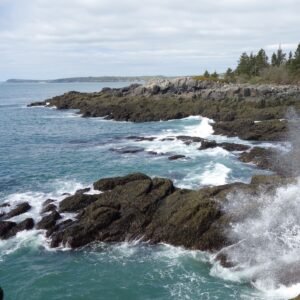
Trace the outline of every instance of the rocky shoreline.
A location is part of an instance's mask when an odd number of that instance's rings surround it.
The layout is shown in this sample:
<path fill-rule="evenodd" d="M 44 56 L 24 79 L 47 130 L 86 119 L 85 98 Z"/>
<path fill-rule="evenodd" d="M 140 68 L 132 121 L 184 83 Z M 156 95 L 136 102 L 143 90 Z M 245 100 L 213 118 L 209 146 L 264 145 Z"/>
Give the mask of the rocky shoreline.
<path fill-rule="evenodd" d="M 202 188 L 198 190 L 182 189 L 174 186 L 171 180 L 164 178 L 153 178 L 141 173 L 130 174 L 126 176 L 100 179 L 92 185 L 96 193 L 91 193 L 89 188 L 79 190 L 73 195 L 67 195 L 63 200 L 49 199 L 43 203 L 38 219 L 28 218 L 18 223 L 10 220 L 31 210 L 29 203 L 23 203 L 11 208 L 9 203 L 4 203 L 0 208 L 0 239 L 9 239 L 21 231 L 35 229 L 41 230 L 49 240 L 50 246 L 54 248 L 61 247 L 79 248 L 94 242 L 119 242 L 141 240 L 152 244 L 167 243 L 176 246 L 218 253 L 216 257 L 223 266 L 230 267 L 234 264 L 220 251 L 225 247 L 239 242 L 229 237 L 228 232 L 234 224 L 245 217 L 256 208 L 250 203 L 239 212 L 227 212 L 223 208 L 233 195 L 246 195 L 253 198 L 265 192 L 270 195 L 280 186 L 284 186 L 293 182 L 299 168 L 289 161 L 298 156 L 297 148 L 287 153 L 279 153 L 273 149 L 234 143 L 219 142 L 198 137 L 181 135 L 166 137 L 171 143 L 175 138 L 187 145 L 199 143 L 199 151 L 220 147 L 235 154 L 240 161 L 254 164 L 259 168 L 272 171 L 274 175 L 255 175 L 249 184 L 239 182 L 218 186 Z M 59 109 L 79 109 L 79 113 L 86 117 L 103 117 L 120 121 L 142 122 L 175 119 L 196 115 L 212 118 L 215 122 L 213 126 L 215 134 L 240 137 L 245 140 L 258 141 L 288 141 L 290 124 L 295 122 L 293 115 L 289 115 L 289 127 L 286 118 L 291 107 L 296 114 L 300 109 L 300 86 L 272 86 L 226 85 L 222 83 L 199 81 L 189 78 L 180 79 L 155 81 L 144 86 L 135 84 L 123 89 L 105 89 L 98 93 L 84 93 L 72 92 L 43 101 L 30 104 L 29 106 L 55 106 Z M 143 151 L 142 147 L 121 149 L 110 149 L 119 153 L 133 154 Z M 130 136 L 126 139 L 137 141 L 154 141 L 154 137 Z M 168 160 L 189 159 L 183 155 L 168 156 Z M 150 155 L 159 155 L 153 151 Z"/>
<path fill-rule="evenodd" d="M 226 233 L 231 225 L 248 214 L 253 208 L 251 204 L 238 214 L 230 214 L 222 210 L 224 203 L 229 200 L 229 196 L 241 192 L 250 196 L 259 195 L 264 189 L 271 193 L 280 185 L 284 185 L 292 182 L 293 178 L 283 178 L 276 175 L 272 176 L 258 175 L 253 177 L 250 184 L 236 183 L 193 190 L 176 188 L 169 179 L 161 178 L 151 178 L 144 174 L 136 173 L 127 176 L 101 179 L 93 184 L 94 189 L 100 193 L 89 194 L 89 188 L 77 191 L 74 195 L 68 196 L 59 202 L 54 199 L 48 199 L 43 204 L 40 218 L 36 220 L 29 218 L 17 224 L 8 220 L 13 217 L 21 215 L 32 209 L 28 203 L 24 203 L 12 208 L 2 215 L 0 221 L 0 239 L 8 239 L 20 231 L 33 229 L 34 225 L 38 229 L 45 230 L 45 234 L 49 238 L 51 247 L 63 247 L 78 248 L 95 241 L 108 242 L 119 242 L 140 240 L 155 244 L 160 243 L 166 243 L 191 249 L 210 251 L 218 251 L 224 247 L 237 242 L 229 239 Z M 75 216 L 71 218 L 63 218 L 63 213 L 71 213 Z M 225 258 L 220 256 L 221 261 L 225 264 Z M 2 205 L 9 207 L 9 203 Z"/>
<path fill-rule="evenodd" d="M 32 103 L 28 106 L 44 105 L 49 106 L 54 106 L 58 109 L 78 109 L 80 114 L 85 117 L 103 117 L 120 121 L 144 122 L 177 119 L 195 115 L 199 115 L 213 119 L 215 122 L 213 126 L 216 134 L 221 134 L 229 136 L 237 136 L 244 140 L 271 141 L 285 140 L 288 129 L 286 118 L 292 117 L 289 111 L 292 107 L 295 112 L 300 112 L 300 86 L 253 85 L 243 84 L 227 84 L 209 81 L 201 81 L 191 78 L 179 78 L 171 80 L 163 79 L 151 81 L 144 85 L 134 84 L 128 87 L 116 89 L 104 88 L 101 92 L 93 93 L 87 93 L 71 92 L 43 101 Z"/>

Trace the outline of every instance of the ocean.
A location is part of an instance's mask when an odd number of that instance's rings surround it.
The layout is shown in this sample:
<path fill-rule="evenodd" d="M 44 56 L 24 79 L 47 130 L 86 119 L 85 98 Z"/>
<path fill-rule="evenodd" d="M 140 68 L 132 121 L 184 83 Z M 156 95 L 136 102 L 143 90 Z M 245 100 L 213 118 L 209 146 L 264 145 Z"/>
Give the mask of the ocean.
<path fill-rule="evenodd" d="M 177 120 L 142 123 L 118 122 L 101 118 L 83 118 L 74 110 L 59 110 L 42 107 L 27 108 L 27 103 L 43 100 L 73 90 L 85 92 L 100 91 L 104 86 L 121 87 L 130 84 L 126 82 L 119 83 L 68 83 L 34 84 L 0 83 L 0 203 L 7 202 L 13 204 L 28 201 L 33 208 L 27 213 L 15 219 L 33 216 L 37 219 L 43 201 L 50 198 L 61 199 L 63 193 L 73 193 L 78 189 L 89 186 L 100 178 L 124 175 L 134 172 L 143 172 L 148 175 L 171 178 L 178 187 L 196 189 L 209 185 L 218 185 L 238 181 L 249 183 L 252 175 L 266 172 L 238 161 L 236 155 L 218 147 L 199 152 L 197 144 L 187 146 L 181 141 L 160 140 L 175 135 L 187 135 L 248 144 L 254 144 L 234 138 L 213 135 L 212 120 L 198 116 Z M 225 299 L 287 299 L 300 293 L 300 285 L 278 286 L 274 278 L 278 271 L 275 265 L 285 266 L 275 258 L 284 253 L 289 263 L 296 263 L 291 257 L 298 256 L 300 242 L 299 199 L 300 183 L 290 186 L 285 192 L 279 189 L 275 207 L 271 199 L 261 207 L 261 215 L 236 226 L 233 233 L 249 240 L 250 254 L 242 247 L 228 254 L 236 255 L 239 268 L 234 270 L 224 269 L 214 262 L 213 255 L 163 244 L 154 246 L 139 241 L 110 244 L 97 243 L 76 251 L 68 249 L 50 249 L 47 240 L 41 232 L 36 230 L 19 233 L 16 237 L 0 242 L 0 285 L 4 291 L 6 300 L 41 299 L 45 300 L 60 299 L 167 299 Z M 282 203 L 288 203 L 289 212 L 293 217 L 293 226 L 288 221 L 278 224 L 274 220 L 284 220 L 287 211 L 282 212 Z M 256 229 L 272 234 L 272 238 L 255 239 Z M 185 155 L 186 159 L 171 161 L 167 157 L 176 154 Z M 153 140 L 134 141 L 130 136 L 154 137 Z M 285 148 L 281 143 L 259 143 L 264 146 Z M 250 265 L 249 261 L 261 257 L 257 263 Z M 254 200 L 261 204 L 266 196 Z M 241 204 L 236 198 L 231 202 Z"/>

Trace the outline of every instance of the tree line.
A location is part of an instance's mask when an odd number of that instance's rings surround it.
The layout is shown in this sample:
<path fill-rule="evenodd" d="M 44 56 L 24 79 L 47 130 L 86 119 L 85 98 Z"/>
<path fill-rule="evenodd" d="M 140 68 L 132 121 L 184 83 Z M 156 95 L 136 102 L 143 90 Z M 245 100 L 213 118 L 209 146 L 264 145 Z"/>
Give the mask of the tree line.
<path fill-rule="evenodd" d="M 207 70 L 203 75 L 198 77 L 199 79 L 222 80 L 229 82 L 239 82 L 262 83 L 280 83 L 284 84 L 293 83 L 300 83 L 300 42 L 295 52 L 290 51 L 287 55 L 280 47 L 272 55 L 270 60 L 264 49 L 261 49 L 256 53 L 251 52 L 249 55 L 245 52 L 240 55 L 236 69 L 228 68 L 224 75 L 222 77 L 216 72 L 210 74 Z"/>

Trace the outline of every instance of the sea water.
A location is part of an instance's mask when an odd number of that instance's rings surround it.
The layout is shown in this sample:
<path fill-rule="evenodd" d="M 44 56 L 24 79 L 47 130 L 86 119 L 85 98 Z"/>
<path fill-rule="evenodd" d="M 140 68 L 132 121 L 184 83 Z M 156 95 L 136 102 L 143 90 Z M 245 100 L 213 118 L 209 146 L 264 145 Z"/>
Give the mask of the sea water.
<path fill-rule="evenodd" d="M 218 147 L 200 152 L 198 143 L 187 145 L 177 140 L 170 141 L 165 139 L 179 135 L 186 135 L 250 144 L 237 138 L 229 138 L 213 135 L 212 120 L 198 116 L 194 116 L 180 120 L 142 123 L 118 122 L 101 118 L 83 118 L 74 110 L 63 111 L 41 107 L 27 108 L 27 103 L 38 101 L 72 90 L 88 92 L 100 91 L 104 86 L 119 87 L 129 84 L 125 83 L 14 84 L 0 83 L 0 202 L 20 203 L 27 200 L 33 208 L 27 213 L 14 219 L 29 217 L 38 218 L 42 202 L 48 198 L 63 199 L 62 193 L 73 193 L 78 189 L 89 186 L 99 178 L 123 175 L 134 172 L 143 172 L 153 177 L 157 176 L 171 178 L 178 187 L 196 189 L 209 185 L 217 185 L 238 181 L 249 182 L 252 175 L 263 172 L 253 166 L 240 163 L 236 155 Z M 108 244 L 97 243 L 76 251 L 68 249 L 50 250 L 47 239 L 37 230 L 21 232 L 15 237 L 6 241 L 0 241 L 0 285 L 4 290 L 6 299 L 16 300 L 29 299 L 214 299 L 284 299 L 297 295 L 299 287 L 296 283 L 290 286 L 274 286 L 273 277 L 265 275 L 273 271 L 271 265 L 264 274 L 263 267 L 259 270 L 264 275 L 257 279 L 253 268 L 263 265 L 259 259 L 253 267 L 243 255 L 243 247 L 235 251 L 242 270 L 227 270 L 214 263 L 211 255 L 197 251 L 191 251 L 168 245 L 153 246 L 138 241 L 130 243 Z M 249 243 L 253 246 L 254 234 L 244 223 L 234 228 L 232 233 L 243 239 L 250 235 L 252 239 Z M 294 238 L 293 249 L 299 255 L 299 233 L 296 228 L 289 236 L 289 241 Z M 135 141 L 128 136 L 153 137 L 153 140 Z M 185 159 L 172 161 L 167 158 L 176 154 L 186 155 Z M 122 153 L 124 149 L 140 149 L 134 153 Z M 273 147 L 284 147 L 279 144 L 266 144 Z M 257 215 L 253 222 L 262 222 Z M 285 193 L 279 194 L 277 204 Z M 297 214 L 292 203 L 289 207 Z M 254 271 L 250 274 L 245 275 L 246 270 Z M 300 193 L 294 192 L 295 200 Z M 266 230 L 263 225 L 258 229 Z M 231 256 L 235 253 L 227 250 Z"/>

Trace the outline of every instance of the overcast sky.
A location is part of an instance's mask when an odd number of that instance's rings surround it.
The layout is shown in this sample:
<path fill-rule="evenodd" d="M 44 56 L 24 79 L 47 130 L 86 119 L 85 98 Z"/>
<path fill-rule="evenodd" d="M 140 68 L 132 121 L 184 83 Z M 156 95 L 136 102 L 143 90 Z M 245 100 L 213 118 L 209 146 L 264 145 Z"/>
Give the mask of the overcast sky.
<path fill-rule="evenodd" d="M 0 0 L 0 80 L 11 78 L 38 78 L 45 79 L 76 76 L 127 75 L 190 75 L 202 73 L 205 69 L 222 72 L 229 66 L 234 67 L 241 52 L 246 51 L 255 51 L 262 47 L 270 52 L 281 44 L 284 50 L 293 50 L 300 41 L 300 0 L 152 0 L 148 1 L 138 0 Z"/>

